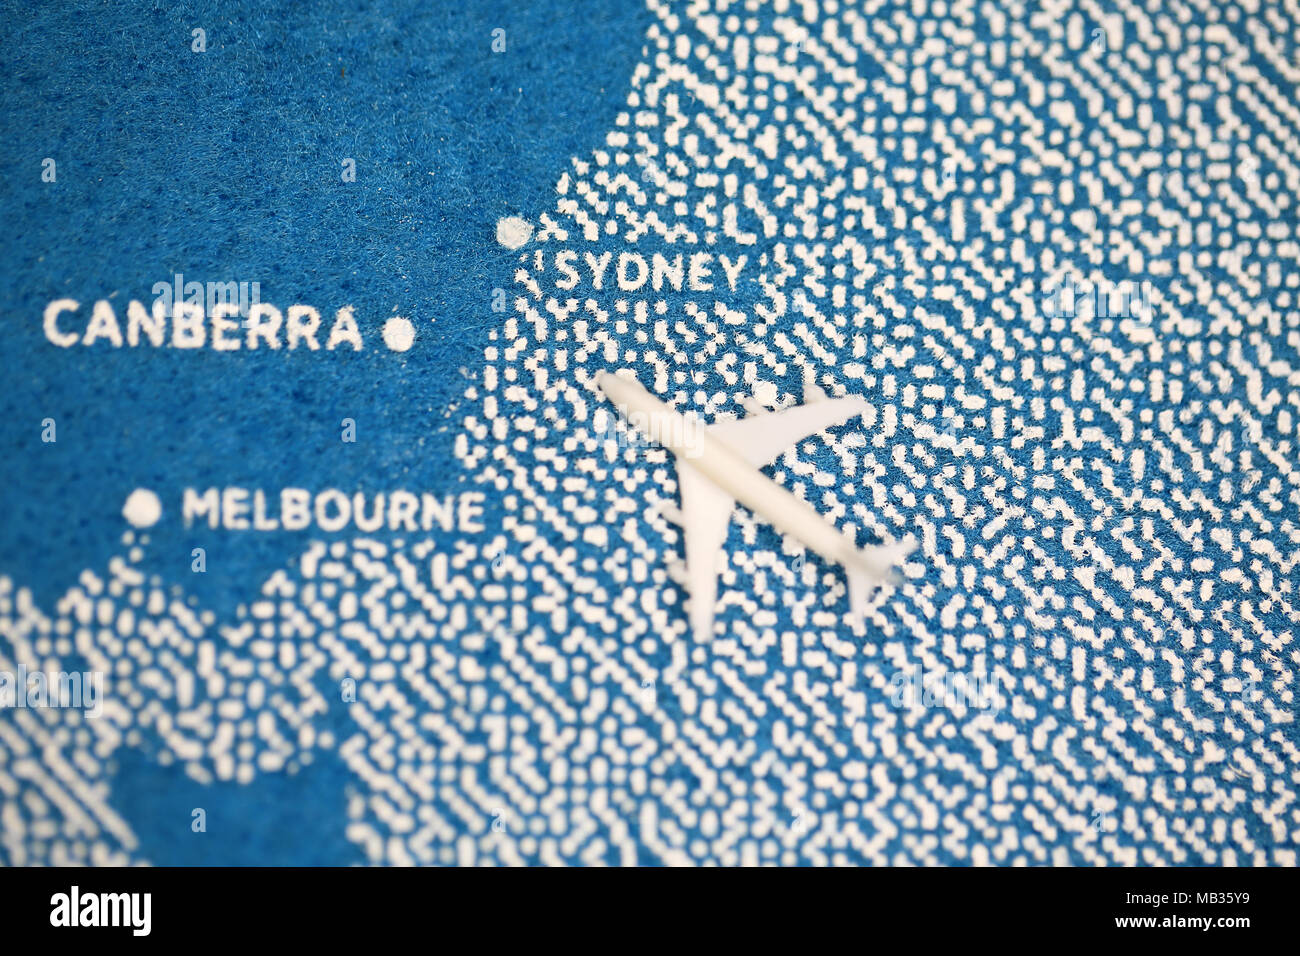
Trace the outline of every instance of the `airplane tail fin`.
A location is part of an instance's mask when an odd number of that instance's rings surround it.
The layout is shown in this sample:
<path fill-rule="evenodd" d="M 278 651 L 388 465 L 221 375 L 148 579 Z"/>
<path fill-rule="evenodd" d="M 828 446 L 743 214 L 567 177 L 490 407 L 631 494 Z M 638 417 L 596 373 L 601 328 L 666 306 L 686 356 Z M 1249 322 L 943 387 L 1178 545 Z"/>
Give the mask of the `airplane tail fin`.
<path fill-rule="evenodd" d="M 865 622 L 868 598 L 880 585 L 901 583 L 897 568 L 916 547 L 916 542 L 910 538 L 901 541 L 870 547 L 857 552 L 860 560 L 846 567 L 851 616 L 854 621 L 860 624 Z"/>

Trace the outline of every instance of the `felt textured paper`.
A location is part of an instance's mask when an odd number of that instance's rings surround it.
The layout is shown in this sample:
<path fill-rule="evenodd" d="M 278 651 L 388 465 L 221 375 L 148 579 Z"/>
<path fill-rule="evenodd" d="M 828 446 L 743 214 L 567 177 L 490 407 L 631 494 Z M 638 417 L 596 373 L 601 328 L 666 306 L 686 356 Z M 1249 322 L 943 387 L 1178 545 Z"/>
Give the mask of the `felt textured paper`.
<path fill-rule="evenodd" d="M 550 5 L 470 4 L 15 8 L 3 18 L 4 293 L 0 668 L 105 675 L 101 715 L 30 693 L 0 712 L 0 861 L 33 863 L 1296 865 L 1297 545 L 1300 540 L 1297 24 L 1283 4 L 1085 5 L 709 3 Z M 623 367 L 678 413 L 709 423 L 751 420 L 819 395 L 861 401 L 864 414 L 794 443 L 763 471 L 864 549 L 915 539 L 855 622 L 844 572 L 740 507 L 730 514 L 710 628 L 692 629 L 677 516 L 682 480 L 671 455 L 629 430 L 596 382 Z M 179 272 L 186 281 L 259 283 L 247 314 L 154 299 Z"/>

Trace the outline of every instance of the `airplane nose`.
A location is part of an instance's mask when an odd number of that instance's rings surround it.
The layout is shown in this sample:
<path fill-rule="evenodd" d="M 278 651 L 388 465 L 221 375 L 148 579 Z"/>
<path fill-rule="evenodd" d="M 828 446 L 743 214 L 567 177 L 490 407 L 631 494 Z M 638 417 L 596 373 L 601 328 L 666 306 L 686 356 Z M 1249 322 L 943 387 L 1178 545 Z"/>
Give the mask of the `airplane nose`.
<path fill-rule="evenodd" d="M 640 408 L 646 398 L 650 397 L 635 379 L 625 379 L 610 371 L 603 371 L 596 378 L 597 385 L 607 398 L 617 405 L 628 406 L 635 409 Z"/>
<path fill-rule="evenodd" d="M 614 372 L 608 371 L 603 371 L 596 376 L 596 383 L 600 390 L 605 393 L 607 397 L 617 401 L 616 396 L 621 390 L 619 387 L 625 384 Z"/>

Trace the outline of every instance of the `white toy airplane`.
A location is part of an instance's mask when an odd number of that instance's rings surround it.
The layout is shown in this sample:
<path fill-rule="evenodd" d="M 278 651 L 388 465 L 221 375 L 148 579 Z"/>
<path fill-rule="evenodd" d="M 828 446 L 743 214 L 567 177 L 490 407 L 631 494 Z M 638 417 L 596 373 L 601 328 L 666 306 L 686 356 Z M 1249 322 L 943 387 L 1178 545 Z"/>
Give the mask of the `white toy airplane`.
<path fill-rule="evenodd" d="M 810 381 L 805 386 L 805 404 L 780 411 L 759 413 L 739 420 L 699 428 L 644 389 L 629 370 L 620 375 L 601 373 L 596 383 L 633 426 L 677 455 L 681 510 L 676 519 L 684 531 L 687 587 L 690 594 L 689 618 L 697 642 L 707 641 L 712 635 L 717 589 L 717 555 L 725 542 L 730 518 L 737 501 L 765 518 L 779 531 L 794 537 L 825 558 L 846 568 L 851 612 L 859 621 L 865 618 L 867 596 L 874 587 L 887 581 L 893 568 L 916 546 L 909 540 L 862 549 L 819 515 L 810 505 L 760 472 L 795 442 L 868 410 L 866 401 L 855 398 L 830 399 Z"/>

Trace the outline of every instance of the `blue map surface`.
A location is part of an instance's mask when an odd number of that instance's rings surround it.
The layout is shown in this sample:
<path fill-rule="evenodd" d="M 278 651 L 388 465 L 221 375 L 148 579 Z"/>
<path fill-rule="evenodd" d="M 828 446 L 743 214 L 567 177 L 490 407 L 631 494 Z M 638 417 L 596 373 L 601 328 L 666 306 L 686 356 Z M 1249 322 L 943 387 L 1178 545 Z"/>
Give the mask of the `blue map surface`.
<path fill-rule="evenodd" d="M 0 219 L 6 227 L 0 350 L 0 863 L 242 865 L 1294 865 L 1300 840 L 1297 610 L 1300 558 L 1300 29 L 1286 4 L 963 3 L 326 3 L 4 4 L 0 20 Z M 865 548 L 909 538 L 917 547 L 855 617 L 841 570 L 737 507 L 721 554 L 712 634 L 691 631 L 677 461 L 623 424 L 594 383 L 619 368 L 706 425 L 779 412 L 832 396 L 863 399 L 864 415 L 793 444 L 764 471 Z M 81 677 L 99 693 L 68 706 L 32 673 Z M 256 286 L 256 301 L 224 314 L 211 297 L 227 284 Z"/>

